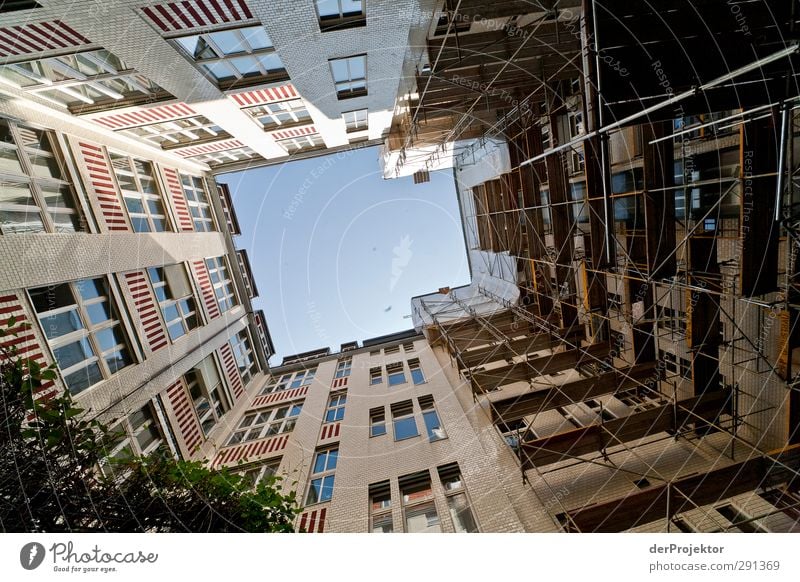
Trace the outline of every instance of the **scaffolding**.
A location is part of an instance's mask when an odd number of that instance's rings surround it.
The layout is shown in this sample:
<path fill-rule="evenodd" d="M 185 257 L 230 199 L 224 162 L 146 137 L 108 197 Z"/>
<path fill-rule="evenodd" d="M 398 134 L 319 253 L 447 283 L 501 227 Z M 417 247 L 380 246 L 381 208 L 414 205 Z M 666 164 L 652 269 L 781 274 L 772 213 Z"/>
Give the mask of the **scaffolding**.
<path fill-rule="evenodd" d="M 444 347 L 477 398 L 487 401 L 494 422 L 518 454 L 524 478 L 538 494 L 548 496 L 563 478 L 581 490 L 577 504 L 560 501 L 554 518 L 568 531 L 618 531 L 652 526 L 688 532 L 687 519 L 707 529 L 751 531 L 766 524 L 800 531 L 800 324 L 800 274 L 796 259 L 800 244 L 800 161 L 795 154 L 800 125 L 796 71 L 797 44 L 755 50 L 722 70 L 709 65 L 700 82 L 676 79 L 670 91 L 630 92 L 654 83 L 636 78 L 627 88 L 607 83 L 611 71 L 600 57 L 604 40 L 621 44 L 607 15 L 597 13 L 595 2 L 583 1 L 578 31 L 559 58 L 547 62 L 558 74 L 536 76 L 521 102 L 485 128 L 484 139 L 502 137 L 510 147 L 511 171 L 465 190 L 475 211 L 464 222 L 482 258 L 504 254 L 516 260 L 519 301 L 510 301 L 479 285 L 476 296 L 467 302 L 455 292 L 422 302 L 430 343 Z M 533 46 L 559 46 L 573 29 L 559 19 L 556 1 L 551 15 L 532 24 Z M 466 95 L 462 121 L 446 137 L 456 140 L 478 101 Z M 787 30 L 794 30 L 794 2 L 776 6 Z M 490 82 L 520 83 L 500 66 Z M 646 21 L 650 8 L 618 5 Z M 769 91 L 752 88 L 754 71 L 765 77 Z M 697 3 L 703 15 L 721 7 L 711 0 Z M 523 44 L 506 56 L 506 66 L 531 44 Z M 743 512 L 719 504 L 734 498 Z M 448 55 L 448 38 L 441 42 L 439 55 Z M 457 51 L 472 45 L 456 36 Z"/>

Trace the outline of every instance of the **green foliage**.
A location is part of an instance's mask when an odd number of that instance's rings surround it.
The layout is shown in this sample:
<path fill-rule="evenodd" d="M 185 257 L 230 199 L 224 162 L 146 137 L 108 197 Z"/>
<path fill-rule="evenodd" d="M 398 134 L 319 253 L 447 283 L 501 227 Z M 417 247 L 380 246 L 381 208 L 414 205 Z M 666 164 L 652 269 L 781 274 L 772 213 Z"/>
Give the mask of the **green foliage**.
<path fill-rule="evenodd" d="M 13 346 L 0 348 L 0 530 L 11 532 L 109 531 L 114 532 L 293 532 L 293 520 L 300 510 L 294 492 L 283 494 L 276 478 L 265 479 L 254 488 L 247 479 L 226 469 L 212 470 L 200 462 L 176 460 L 161 451 L 147 457 L 106 458 L 110 445 L 122 436 L 96 420 L 86 420 L 68 392 L 42 397 L 42 383 L 55 379 L 56 371 L 21 357 Z M 0 337 L 14 336 L 23 326 L 11 317 L 0 331 Z"/>

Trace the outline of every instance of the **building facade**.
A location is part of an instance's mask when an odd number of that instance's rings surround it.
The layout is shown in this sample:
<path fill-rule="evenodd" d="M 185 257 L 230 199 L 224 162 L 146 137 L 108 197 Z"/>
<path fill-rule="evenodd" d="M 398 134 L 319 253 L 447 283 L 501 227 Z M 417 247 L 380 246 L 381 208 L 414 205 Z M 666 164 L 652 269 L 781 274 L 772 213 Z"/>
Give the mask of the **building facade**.
<path fill-rule="evenodd" d="M 72 3 L 45 1 L 16 3 L 17 10 L 3 10 L 0 32 L 0 88 L 5 94 L 76 116 L 89 126 L 105 128 L 140 143 L 153 145 L 182 158 L 212 167 L 216 172 L 230 171 L 379 143 L 389 128 L 411 29 L 431 18 L 417 2 L 330 0 L 287 2 L 192 0 L 188 2 L 125 1 L 110 3 L 88 0 Z"/>

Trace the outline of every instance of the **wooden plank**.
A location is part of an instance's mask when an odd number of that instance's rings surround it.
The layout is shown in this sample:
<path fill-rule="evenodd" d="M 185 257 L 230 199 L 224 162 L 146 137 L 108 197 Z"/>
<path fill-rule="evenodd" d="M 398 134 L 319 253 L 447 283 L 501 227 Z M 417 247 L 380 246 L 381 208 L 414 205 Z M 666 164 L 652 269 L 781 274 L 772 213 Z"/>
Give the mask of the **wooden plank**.
<path fill-rule="evenodd" d="M 551 354 L 519 363 L 515 363 L 485 371 L 472 373 L 471 380 L 483 391 L 490 391 L 511 383 L 530 380 L 537 377 L 573 368 L 582 363 L 592 363 L 607 356 L 610 349 L 607 343 L 592 345 L 582 349 L 576 349 Z"/>
<path fill-rule="evenodd" d="M 526 393 L 521 395 L 492 402 L 493 422 L 509 422 L 533 414 L 579 402 L 605 394 L 616 392 L 641 385 L 651 378 L 655 378 L 655 363 L 652 362 L 609 372 L 567 383 L 558 386 Z"/>
<path fill-rule="evenodd" d="M 675 479 L 672 483 L 654 486 L 644 491 L 634 491 L 615 500 L 569 511 L 567 515 L 571 529 L 583 532 L 609 533 L 622 531 L 663 518 L 670 518 L 677 514 L 699 506 L 708 505 L 744 493 L 787 483 L 792 487 L 798 487 L 797 471 L 800 466 L 800 445 L 794 445 L 784 449 L 697 474 Z"/>
<path fill-rule="evenodd" d="M 516 356 L 523 355 L 557 346 L 565 340 L 577 343 L 583 336 L 583 330 L 575 328 L 571 330 L 563 329 L 554 334 L 544 333 L 535 334 L 517 339 L 464 351 L 460 354 L 463 364 L 469 368 L 482 364 L 488 361 L 493 361 L 509 359 Z"/>
<path fill-rule="evenodd" d="M 609 447 L 654 435 L 669 430 L 677 431 L 683 429 L 686 425 L 704 421 L 713 422 L 723 413 L 728 413 L 730 409 L 730 391 L 716 391 L 680 401 L 675 405 L 670 404 L 657 408 L 636 413 L 600 424 L 596 424 L 560 433 L 521 444 L 523 466 L 525 470 L 558 462 L 574 457 L 597 452 Z"/>

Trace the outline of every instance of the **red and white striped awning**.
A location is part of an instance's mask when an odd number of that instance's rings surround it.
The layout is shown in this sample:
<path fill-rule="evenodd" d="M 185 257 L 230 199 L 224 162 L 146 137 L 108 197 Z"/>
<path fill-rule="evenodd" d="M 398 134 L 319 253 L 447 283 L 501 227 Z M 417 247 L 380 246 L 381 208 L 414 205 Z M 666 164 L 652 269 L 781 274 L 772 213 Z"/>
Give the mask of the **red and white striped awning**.
<path fill-rule="evenodd" d="M 23 25 L 0 27 L 0 56 L 12 56 L 44 52 L 59 49 L 68 49 L 91 44 L 89 40 L 63 22 L 57 20 L 48 22 L 42 22 Z"/>
<path fill-rule="evenodd" d="M 144 109 L 140 108 L 126 112 L 96 117 L 92 120 L 113 130 L 117 130 L 163 122 L 194 116 L 198 114 L 190 107 L 183 102 L 152 107 Z"/>
<path fill-rule="evenodd" d="M 249 20 L 254 18 L 244 0 L 185 0 L 142 7 L 141 12 L 147 20 L 154 24 L 157 29 L 166 33 L 213 25 Z"/>
<path fill-rule="evenodd" d="M 228 150 L 240 148 L 245 146 L 238 140 L 234 139 L 228 139 L 201 145 L 188 147 L 174 150 L 178 155 L 186 158 L 205 154 Z"/>
<path fill-rule="evenodd" d="M 286 85 L 237 93 L 228 96 L 240 107 L 249 107 L 291 99 L 300 97 L 291 83 Z"/>
<path fill-rule="evenodd" d="M 290 138 L 316 134 L 317 131 L 314 125 L 313 125 L 272 132 L 270 135 L 276 140 L 288 139 Z"/>

